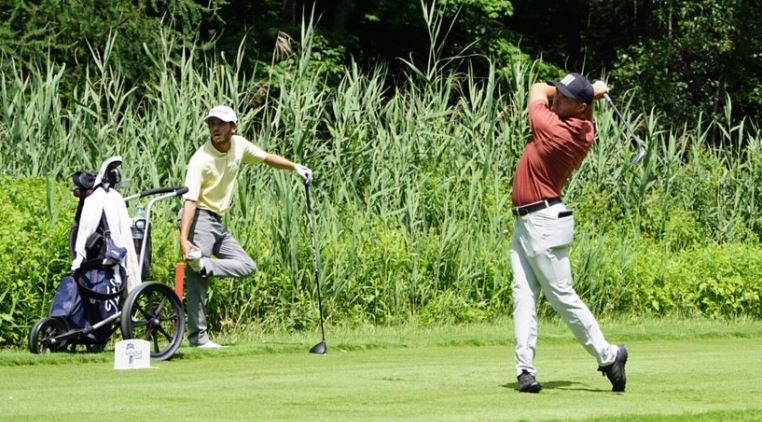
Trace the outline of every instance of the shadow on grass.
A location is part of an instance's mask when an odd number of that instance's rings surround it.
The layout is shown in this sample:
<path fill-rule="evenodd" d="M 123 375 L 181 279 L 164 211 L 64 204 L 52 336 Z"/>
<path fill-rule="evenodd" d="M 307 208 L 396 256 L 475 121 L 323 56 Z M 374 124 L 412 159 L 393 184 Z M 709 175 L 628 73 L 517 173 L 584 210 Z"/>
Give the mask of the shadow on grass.
<path fill-rule="evenodd" d="M 590 387 L 589 385 L 577 382 L 567 381 L 549 381 L 541 382 L 543 390 L 557 390 L 580 391 L 585 391 L 597 393 L 608 392 L 608 390 Z M 513 382 L 511 383 L 503 384 L 501 387 L 517 391 L 518 393 L 518 382 Z"/>

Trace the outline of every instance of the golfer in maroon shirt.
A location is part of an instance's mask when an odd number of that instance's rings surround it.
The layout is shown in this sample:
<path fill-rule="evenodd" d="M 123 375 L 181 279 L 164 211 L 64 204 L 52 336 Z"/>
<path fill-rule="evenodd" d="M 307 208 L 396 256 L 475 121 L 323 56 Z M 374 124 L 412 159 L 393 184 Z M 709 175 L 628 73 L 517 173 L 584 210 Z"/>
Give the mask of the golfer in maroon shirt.
<path fill-rule="evenodd" d="M 525 148 L 515 173 L 512 196 L 515 225 L 510 255 L 513 272 L 513 313 L 516 345 L 515 351 L 518 391 L 538 393 L 543 387 L 536 379 L 535 359 L 538 327 L 536 304 L 541 291 L 587 351 L 596 358 L 600 369 L 610 380 L 614 391 L 624 391 L 626 383 L 625 366 L 627 359 L 627 349 L 622 345 L 613 345 L 607 342 L 595 318 L 573 288 L 569 251 L 574 232 L 574 215 L 561 200 L 562 186 L 586 156 L 594 142 L 593 101 L 608 92 L 608 87 L 601 81 L 591 84 L 581 74 L 571 73 L 554 85 L 535 83 L 529 91 L 528 113 L 532 136 Z"/>

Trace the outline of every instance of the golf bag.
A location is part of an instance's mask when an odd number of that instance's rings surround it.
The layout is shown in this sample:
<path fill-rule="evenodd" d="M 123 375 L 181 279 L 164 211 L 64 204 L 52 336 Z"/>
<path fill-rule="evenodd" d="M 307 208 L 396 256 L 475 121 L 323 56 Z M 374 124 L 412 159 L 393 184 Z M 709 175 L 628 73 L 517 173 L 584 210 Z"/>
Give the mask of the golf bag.
<path fill-rule="evenodd" d="M 112 316 L 120 311 L 120 300 L 126 286 L 127 274 L 122 264 L 128 249 L 119 247 L 113 242 L 105 215 L 102 214 L 96 230 L 89 236 L 85 245 L 86 257 L 79 267 L 70 275 L 63 279 L 56 293 L 51 307 L 50 316 L 65 319 L 70 329 L 84 329 L 89 340 L 96 344 L 105 344 L 113 332 L 108 324 L 96 330 L 90 331 L 93 325 Z M 99 187 L 94 187 L 95 174 L 91 172 L 77 172 L 73 178 L 75 186 L 73 194 L 80 199 L 70 234 L 70 251 L 73 257 L 79 229 L 83 206 L 88 197 Z M 109 181 L 114 184 L 118 183 L 118 179 Z M 110 177 L 118 177 L 118 171 Z"/>

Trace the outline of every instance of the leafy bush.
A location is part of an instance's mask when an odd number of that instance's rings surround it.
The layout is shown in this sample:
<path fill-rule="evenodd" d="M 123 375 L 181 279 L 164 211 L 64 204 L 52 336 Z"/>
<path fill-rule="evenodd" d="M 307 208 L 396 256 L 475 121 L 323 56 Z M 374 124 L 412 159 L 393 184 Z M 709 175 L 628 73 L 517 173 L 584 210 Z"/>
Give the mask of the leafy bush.
<path fill-rule="evenodd" d="M 420 325 L 482 321 L 510 313 L 511 272 L 508 260 L 508 238 L 485 228 L 452 221 L 412 241 L 402 225 L 356 208 L 339 211 L 324 202 L 317 228 L 322 265 L 323 301 L 328 321 L 352 325 L 400 323 L 416 315 Z M 589 206 L 582 201 L 578 210 L 581 222 L 588 218 L 609 223 L 606 227 L 589 224 L 580 226 L 571 254 L 577 291 L 596 314 L 700 315 L 716 318 L 747 316 L 761 318 L 762 270 L 756 263 L 762 261 L 762 249 L 752 244 L 714 244 L 701 238 L 703 232 L 689 210 L 675 209 L 665 215 L 666 232 L 661 239 L 627 233 L 628 222 L 606 217 L 613 209 Z M 3 345 L 22 345 L 31 325 L 46 314 L 59 282 L 69 272 L 68 233 L 76 202 L 63 183 L 53 183 L 40 178 L 2 179 L 5 188 L 0 193 L 0 338 Z M 231 331 L 258 324 L 267 329 L 303 330 L 317 328 L 318 314 L 308 233 L 299 213 L 295 212 L 295 264 L 284 264 L 273 239 L 279 235 L 273 230 L 270 215 L 281 211 L 277 202 L 247 222 L 237 210 L 227 219 L 232 230 L 257 260 L 260 271 L 247 279 L 215 279 L 209 295 L 209 320 L 214 330 Z M 156 208 L 154 218 L 152 279 L 172 283 L 175 262 L 179 260 L 176 228 L 172 223 L 176 205 Z M 539 311 L 546 316 L 555 314 L 545 301 Z"/>
<path fill-rule="evenodd" d="M 55 290 L 71 263 L 68 250 L 68 236 L 76 201 L 61 185 L 41 178 L 29 178 L 17 180 L 0 176 L 0 183 L 4 187 L 0 191 L 0 345 L 20 345 L 28 334 L 29 327 L 41 317 L 46 316 Z"/>
<path fill-rule="evenodd" d="M 755 263 L 762 258 L 762 247 L 745 244 L 704 245 L 692 249 L 672 252 L 662 243 L 643 241 L 637 247 L 637 263 L 626 276 L 633 281 L 628 290 L 632 305 L 630 311 L 653 315 L 681 314 L 690 316 L 701 315 L 714 318 L 733 317 L 744 315 L 757 318 L 762 317 L 761 301 L 762 287 L 759 282 L 762 276 L 762 271 Z"/>
<path fill-rule="evenodd" d="M 418 316 L 418 322 L 424 326 L 430 326 L 476 322 L 480 322 L 486 319 L 490 316 L 489 310 L 485 302 L 472 302 L 466 299 L 466 296 L 452 290 L 445 290 L 436 294 L 426 305 L 422 307 Z"/>

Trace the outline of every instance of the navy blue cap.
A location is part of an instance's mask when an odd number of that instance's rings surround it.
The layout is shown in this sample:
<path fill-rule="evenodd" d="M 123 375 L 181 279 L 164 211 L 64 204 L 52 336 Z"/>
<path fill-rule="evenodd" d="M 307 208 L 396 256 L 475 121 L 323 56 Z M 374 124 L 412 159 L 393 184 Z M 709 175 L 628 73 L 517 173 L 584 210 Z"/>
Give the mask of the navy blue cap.
<path fill-rule="evenodd" d="M 576 99 L 583 102 L 590 104 L 594 98 L 594 91 L 593 87 L 585 77 L 578 73 L 570 73 L 554 85 L 564 96 Z"/>

